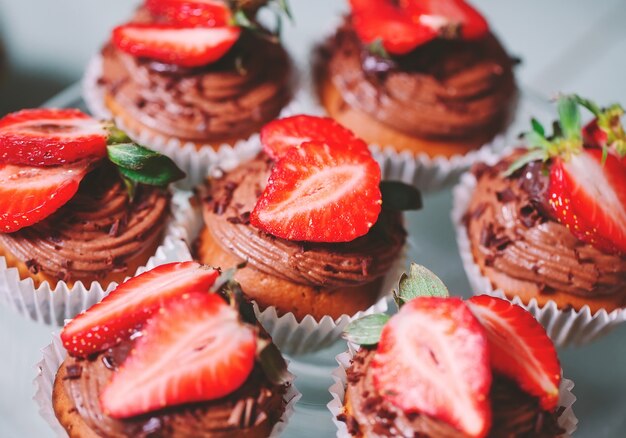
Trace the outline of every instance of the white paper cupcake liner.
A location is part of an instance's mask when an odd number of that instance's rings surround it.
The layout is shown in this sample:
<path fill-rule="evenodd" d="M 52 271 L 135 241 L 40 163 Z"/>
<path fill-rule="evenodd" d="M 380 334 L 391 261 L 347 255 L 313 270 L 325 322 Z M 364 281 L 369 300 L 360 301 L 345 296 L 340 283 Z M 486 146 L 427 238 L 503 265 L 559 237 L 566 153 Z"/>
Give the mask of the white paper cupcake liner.
<path fill-rule="evenodd" d="M 350 367 L 352 359 L 358 350 L 358 346 L 348 343 L 348 351 L 347 351 L 336 356 L 336 360 L 339 366 L 333 371 L 332 375 L 334 383 L 329 389 L 332 399 L 327 406 L 332 415 L 333 422 L 337 427 L 337 438 L 351 438 L 345 423 L 338 420 L 337 417 L 343 410 L 344 400 L 347 383 L 347 377 L 346 370 Z M 558 424 L 566 433 L 561 437 L 569 437 L 574 433 L 577 428 L 578 420 L 575 415 L 573 409 L 573 405 L 576 400 L 576 396 L 572 392 L 574 382 L 567 379 L 562 379 L 560 388 L 559 407 L 565 408 L 558 419 Z"/>
<path fill-rule="evenodd" d="M 22 279 L 17 268 L 7 266 L 5 257 L 0 256 L 0 301 L 19 314 L 40 323 L 56 326 L 63 326 L 64 320 L 72 318 L 101 300 L 118 285 L 114 281 L 105 288 L 99 283 L 95 281 L 88 286 L 79 280 L 70 288 L 65 281 L 58 281 L 54 288 L 46 281 L 36 288 L 32 278 Z M 178 238 L 181 233 L 176 227 L 174 220 L 170 220 L 166 228 L 163 240 L 153 256 L 149 259 L 145 266 L 140 267 L 132 276 L 162 264 L 190 259 L 187 245 Z M 177 210 L 176 201 L 181 196 L 174 194 L 171 207 L 173 211 Z"/>
<path fill-rule="evenodd" d="M 460 183 L 454 188 L 452 219 L 456 231 L 457 243 L 464 268 L 474 294 L 487 294 L 509 300 L 527 309 L 545 328 L 549 336 L 557 346 L 561 347 L 572 344 L 582 345 L 606 334 L 626 320 L 626 309 L 618 309 L 608 312 L 603 309 L 593 314 L 587 304 L 579 310 L 571 309 L 559 309 L 556 303 L 551 300 L 542 306 L 533 297 L 527 305 L 518 297 L 511 299 L 507 298 L 502 290 L 495 289 L 489 279 L 483 275 L 479 267 L 474 260 L 469 239 L 466 228 L 463 222 L 463 217 L 467 210 L 477 182 L 473 174 L 469 172 L 462 176 Z M 499 156 L 491 154 L 485 161 L 488 165 L 493 165 L 499 160 Z"/>
<path fill-rule="evenodd" d="M 55 333 L 51 343 L 42 350 L 43 356 L 42 360 L 36 364 L 37 374 L 33 382 L 35 386 L 35 394 L 33 399 L 38 406 L 38 410 L 40 414 L 53 430 L 58 438 L 67 438 L 67 433 L 58 421 L 54 412 L 52 401 L 52 395 L 56 374 L 63 361 L 66 357 L 67 353 L 63 346 L 59 335 Z M 281 418 L 272 430 L 270 437 L 275 438 L 280 436 L 294 412 L 295 405 L 301 396 L 294 383 L 297 377 L 291 374 L 290 379 L 290 385 L 284 397 L 286 403 L 285 410 Z"/>
<path fill-rule="evenodd" d="M 279 316 L 277 309 L 273 306 L 268 307 L 261 311 L 257 304 L 253 302 L 254 309 L 260 323 L 271 336 L 273 341 L 284 354 L 293 355 L 299 355 L 316 351 L 330 346 L 339 339 L 343 330 L 347 324 L 356 318 L 374 313 L 385 313 L 388 308 L 388 300 L 401 275 L 406 269 L 407 244 L 405 245 L 398 256 L 396 261 L 383 281 L 378 301 L 369 308 L 354 315 L 343 315 L 335 319 L 325 316 L 318 321 L 309 314 L 300 321 L 290 312 Z M 180 207 L 175 214 L 176 229 L 182 233 L 175 236 L 187 242 L 189 246 L 193 245 L 204 225 L 200 207 L 194 207 L 187 199 L 186 204 L 181 200 Z M 220 268 L 226 269 L 231 267 L 224 266 Z"/>
<path fill-rule="evenodd" d="M 104 102 L 104 88 L 100 85 L 99 80 L 102 74 L 102 58 L 101 54 L 96 54 L 90 61 L 87 67 L 82 81 L 83 89 L 83 98 L 89 111 L 97 118 L 104 119 L 114 119 L 118 127 L 126 132 L 137 143 L 156 150 L 170 157 L 188 175 L 185 179 L 177 183 L 178 187 L 189 189 L 199 184 L 209 175 L 213 175 L 217 172 L 231 170 L 239 164 L 255 157 L 262 150 L 258 134 L 254 134 L 246 139 L 238 141 L 233 145 L 223 144 L 216 149 L 207 144 L 198 148 L 195 143 L 173 139 L 155 132 L 148 132 L 147 130 L 137 131 L 128 127 L 120 118 L 114 118 L 106 106 Z M 285 117 L 295 114 L 294 109 L 297 105 L 298 97 L 297 92 L 291 102 L 283 108 L 279 117 Z M 297 77 L 297 70 L 294 66 L 294 73 Z"/>

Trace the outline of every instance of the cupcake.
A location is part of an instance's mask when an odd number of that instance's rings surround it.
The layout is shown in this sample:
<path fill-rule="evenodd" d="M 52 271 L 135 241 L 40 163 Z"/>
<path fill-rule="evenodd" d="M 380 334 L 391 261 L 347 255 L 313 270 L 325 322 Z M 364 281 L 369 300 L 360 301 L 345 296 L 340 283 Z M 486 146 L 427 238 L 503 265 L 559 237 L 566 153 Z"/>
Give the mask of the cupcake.
<path fill-rule="evenodd" d="M 59 366 L 52 388 L 51 402 L 57 420 L 70 437 L 128 437 L 145 436 L 180 437 L 266 437 L 276 433 L 285 421 L 291 404 L 297 400 L 285 362 L 269 338 L 258 325 L 245 303 L 238 298 L 237 285 L 227 279 L 230 273 L 219 277 L 219 271 L 191 261 L 164 265 L 133 278 L 120 286 L 102 301 L 68 323 L 59 336 L 68 355 Z M 38 395 L 40 404 L 51 403 Z"/>
<path fill-rule="evenodd" d="M 559 99 L 559 119 L 554 135 L 546 137 L 545 130 L 537 121 L 533 121 L 533 131 L 526 135 L 528 149 L 519 149 L 492 165 L 479 164 L 472 169 L 476 184 L 467 206 L 463 222 L 474 262 L 496 290 L 501 290 L 508 298 L 519 297 L 526 305 L 533 299 L 542 306 L 553 300 L 559 309 L 581 309 L 587 305 L 593 314 L 603 309 L 609 312 L 626 306 L 626 213 L 626 197 L 621 193 L 626 180 L 626 168 L 622 157 L 626 150 L 620 123 L 621 110 L 616 116 L 611 109 L 604 111 L 576 96 L 565 96 Z M 591 123 L 605 135 L 600 141 L 582 133 L 579 106 L 582 102 L 593 109 L 596 120 Z"/>
<path fill-rule="evenodd" d="M 525 310 L 504 300 L 486 295 L 474 297 L 467 301 L 448 297 L 444 284 L 425 268 L 413 266 L 409 281 L 400 284 L 399 297 L 400 311 L 394 316 L 374 315 L 352 322 L 346 330 L 347 340 L 362 344 L 349 361 L 345 360 L 345 379 L 331 389 L 334 399 L 329 406 L 337 418 L 341 436 L 500 437 L 556 437 L 571 433 L 576 424 L 571 408 L 572 397 L 567 390 L 573 385 L 562 380 L 560 366 L 556 351 L 541 325 Z"/>
<path fill-rule="evenodd" d="M 223 144 L 234 144 L 258 131 L 263 124 L 275 118 L 292 97 L 291 64 L 288 54 L 273 34 L 263 28 L 256 20 L 256 13 L 267 1 L 215 1 L 207 2 L 160 0 L 148 0 L 138 10 L 130 22 L 114 29 L 110 40 L 102 50 L 102 68 L 97 86 L 105 91 L 103 97 L 106 108 L 134 137 L 160 139 L 154 143 L 167 144 L 173 142 L 195 144 L 198 148 L 209 145 L 216 149 Z"/>
<path fill-rule="evenodd" d="M 330 41 L 323 46 L 316 74 L 319 97 L 328 114 L 352 130 L 369 143 L 391 148 L 398 152 L 407 151 L 413 155 L 424 153 L 430 157 L 463 155 L 489 142 L 504 129 L 512 114 L 516 98 L 516 89 L 512 68 L 514 63 L 489 28 L 484 18 L 466 2 L 459 0 L 430 2 L 379 0 L 350 0 L 351 11 Z"/>
<path fill-rule="evenodd" d="M 169 158 L 132 143 L 111 124 L 99 122 L 76 110 L 36 109 L 17 112 L 0 119 L 0 232 L 0 253 L 7 268 L 17 268 L 21 279 L 32 279 L 35 289 L 46 282 L 53 290 L 60 281 L 71 289 L 75 283 L 82 282 L 85 286 L 97 281 L 105 290 L 110 282 L 120 282 L 147 262 L 161 242 L 169 213 L 170 197 L 167 184 L 185 176 Z M 5 284 L 10 290 L 14 286 Z"/>
<path fill-rule="evenodd" d="M 245 294 L 256 302 L 261 310 L 274 306 L 279 316 L 291 312 L 299 322 L 308 314 L 317 320 L 327 315 L 334 319 L 367 309 L 380 298 L 383 278 L 393 266 L 403 247 L 406 237 L 399 212 L 390 204 L 382 204 L 380 185 L 380 169 L 363 142 L 331 119 L 300 115 L 272 122 L 263 128 L 261 135 L 265 152 L 218 179 L 210 179 L 198 191 L 205 225 L 198 240 L 197 257 L 204 263 L 231 266 L 244 262 L 248 264 L 235 275 Z"/>

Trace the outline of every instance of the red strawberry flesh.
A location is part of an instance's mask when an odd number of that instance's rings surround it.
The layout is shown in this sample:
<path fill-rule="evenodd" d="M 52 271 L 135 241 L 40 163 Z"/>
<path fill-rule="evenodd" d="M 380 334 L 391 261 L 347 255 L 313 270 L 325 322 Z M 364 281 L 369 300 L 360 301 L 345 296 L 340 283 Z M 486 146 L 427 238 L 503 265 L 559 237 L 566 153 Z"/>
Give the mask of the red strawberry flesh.
<path fill-rule="evenodd" d="M 29 109 L 10 114 L 0 119 L 0 163 L 17 164 L 36 166 L 53 166 L 72 163 L 89 158 L 102 158 L 106 155 L 107 133 L 102 123 L 77 110 L 71 109 Z"/>
<path fill-rule="evenodd" d="M 400 5 L 404 12 L 410 15 L 413 21 L 417 24 L 429 27 L 443 37 L 452 36 L 456 33 L 455 28 L 460 31 L 460 37 L 470 40 L 482 38 L 487 34 L 489 29 L 487 21 L 480 13 L 464 0 L 401 0 Z"/>
<path fill-rule="evenodd" d="M 561 379 L 561 369 L 556 350 L 544 329 L 535 319 L 532 315 L 521 307 L 513 304 L 508 301 L 484 295 L 471 298 L 467 304 L 486 330 L 490 346 L 491 362 L 494 369 L 518 383 L 521 389 L 539 398 L 542 408 L 551 412 L 557 407 L 559 396 L 559 387 Z"/>
<path fill-rule="evenodd" d="M 430 27 L 422 25 L 416 25 L 409 15 L 405 13 L 390 0 L 349 0 L 352 8 L 352 23 L 357 34 L 364 43 L 371 44 L 378 40 L 381 41 L 386 51 L 392 54 L 401 55 L 409 53 L 417 47 L 437 37 L 437 32 Z"/>
<path fill-rule="evenodd" d="M 126 418 L 181 404 L 219 399 L 233 392 L 245 382 L 254 367 L 256 351 L 256 333 L 254 327 L 241 322 L 237 311 L 216 294 L 206 293 L 195 293 L 166 303 L 160 312 L 147 322 L 131 353 L 102 392 L 100 402 L 104 413 L 115 418 Z"/>
<path fill-rule="evenodd" d="M 159 24 L 127 24 L 114 29 L 112 37 L 114 43 L 119 49 L 135 56 L 148 58 L 185 67 L 196 67 L 209 64 L 223 57 L 232 47 L 239 37 L 240 28 L 232 26 L 225 26 L 208 28 L 204 27 L 185 27 L 177 25 Z"/>
<path fill-rule="evenodd" d="M 550 169 L 549 201 L 555 215 L 577 238 L 592 245 L 605 252 L 618 253 L 626 253 L 626 167 L 615 155 L 609 154 L 602 165 L 602 150 L 587 149 L 579 154 L 573 154 L 569 160 L 555 159 Z"/>
<path fill-rule="evenodd" d="M 327 144 L 334 148 L 351 149 L 356 148 L 367 149 L 365 142 L 355 136 L 353 132 L 339 124 L 331 118 L 306 115 L 298 115 L 276 120 L 265 125 L 262 129 L 260 135 L 264 151 L 271 157 L 276 160 L 280 159 L 291 149 L 299 146 L 306 142 L 318 142 Z"/>
<path fill-rule="evenodd" d="M 146 6 L 151 13 L 158 16 L 166 17 L 171 23 L 190 26 L 199 26 L 214 27 L 227 25 L 231 19 L 231 13 L 225 2 L 213 0 L 146 0 Z"/>
<path fill-rule="evenodd" d="M 384 326 L 376 352 L 371 364 L 374 383 L 378 393 L 407 413 L 423 413 L 451 424 L 470 437 L 485 437 L 490 428 L 491 414 L 489 395 L 492 377 L 487 339 L 484 329 L 462 300 L 455 298 L 442 298 L 420 297 L 409 302 Z"/>
<path fill-rule="evenodd" d="M 250 220 L 252 225 L 274 236 L 290 240 L 320 242 L 344 242 L 351 241 L 366 234 L 376 221 L 381 211 L 380 168 L 367 149 L 361 150 L 341 150 L 316 142 L 310 142 L 290 150 L 275 164 L 267 185 L 250 216 Z"/>
<path fill-rule="evenodd" d="M 84 161 L 61 167 L 36 167 L 6 164 L 0 164 L 0 232 L 7 233 L 14 232 L 42 221 L 54 213 L 74 196 L 78 190 L 81 181 L 90 168 L 90 162 Z"/>
<path fill-rule="evenodd" d="M 182 262 L 162 265 L 128 280 L 119 286 L 100 302 L 75 318 L 66 325 L 61 334 L 61 340 L 70 355 L 85 357 L 110 347 L 129 337 L 136 328 L 142 324 L 168 300 L 193 292 L 207 292 L 219 275 L 218 271 L 195 262 Z"/>

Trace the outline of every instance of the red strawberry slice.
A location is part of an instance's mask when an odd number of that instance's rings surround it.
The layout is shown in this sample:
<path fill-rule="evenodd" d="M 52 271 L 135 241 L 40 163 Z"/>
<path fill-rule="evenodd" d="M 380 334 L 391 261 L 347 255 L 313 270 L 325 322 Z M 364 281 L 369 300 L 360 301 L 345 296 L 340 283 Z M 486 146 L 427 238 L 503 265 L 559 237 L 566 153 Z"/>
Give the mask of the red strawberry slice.
<path fill-rule="evenodd" d="M 362 150 L 349 150 L 335 149 L 326 144 L 315 142 L 307 142 L 300 147 L 291 149 L 275 164 L 265 190 L 259 199 L 250 217 L 252 225 L 272 235 L 289 240 L 320 242 L 347 242 L 366 234 L 376 221 L 381 210 L 381 193 L 379 187 L 381 175 L 380 168 L 367 149 Z"/>
<path fill-rule="evenodd" d="M 300 146 L 303 142 L 320 142 L 330 145 L 334 148 L 358 148 L 367 149 L 367 145 L 351 131 L 330 118 L 305 115 L 297 115 L 291 117 L 275 120 L 265 125 L 261 130 L 260 137 L 265 152 L 271 157 L 276 160 L 284 156 L 289 149 Z"/>
<path fill-rule="evenodd" d="M 429 26 L 414 23 L 410 16 L 394 4 L 393 0 L 350 0 L 352 11 L 352 23 L 357 34 L 362 41 L 368 45 L 380 39 L 386 51 L 392 54 L 401 55 L 409 53 L 417 47 L 437 37 L 438 31 Z"/>
<path fill-rule="evenodd" d="M 451 424 L 470 437 L 485 437 L 489 430 L 491 419 L 489 396 L 492 378 L 492 373 L 489 361 L 489 347 L 484 329 L 462 300 L 457 298 L 443 298 L 419 297 L 409 302 L 384 326 L 376 352 L 371 364 L 375 388 L 384 398 L 408 413 L 423 413 Z"/>
<path fill-rule="evenodd" d="M 555 158 L 550 170 L 549 201 L 555 215 L 577 238 L 607 252 L 626 253 L 626 166 L 612 154 L 608 154 L 606 162 L 602 165 L 602 150 L 586 149 L 579 154 L 573 154 L 568 162 L 559 158 Z"/>
<path fill-rule="evenodd" d="M 587 124 L 583 129 L 583 137 L 585 144 L 591 147 L 595 147 L 600 148 L 606 145 L 608 138 L 608 134 L 598 126 L 598 122 L 596 118 Z"/>
<path fill-rule="evenodd" d="M 216 0 L 147 0 L 145 4 L 152 14 L 166 18 L 174 24 L 193 26 L 217 27 L 227 25 L 231 19 L 231 13 L 225 2 Z"/>
<path fill-rule="evenodd" d="M 81 181 L 90 168 L 90 162 L 84 161 L 61 167 L 41 167 L 19 166 L 8 164 L 0 164 L 0 232 L 11 233 L 39 222 L 51 215 L 70 200 L 78 190 Z"/>
<path fill-rule="evenodd" d="M 169 299 L 193 292 L 207 292 L 219 275 L 218 270 L 192 262 L 181 262 L 162 265 L 131 279 L 120 285 L 100 302 L 75 318 L 66 325 L 61 334 L 61 339 L 68 353 L 73 356 L 87 356 L 115 345 L 130 335 L 132 331 L 142 324 Z"/>
<path fill-rule="evenodd" d="M 521 307 L 502 299 L 481 295 L 472 298 L 468 301 L 468 305 L 474 314 L 485 328 L 489 342 L 491 355 L 491 364 L 495 370 L 517 382 L 522 389 L 540 399 L 540 403 L 543 409 L 551 411 L 557 407 L 559 396 L 559 387 L 561 379 L 561 369 L 556 350 L 544 329 L 531 314 Z"/>
<path fill-rule="evenodd" d="M 178 404 L 219 399 L 233 392 L 246 381 L 254 367 L 256 351 L 256 334 L 255 327 L 240 322 L 238 312 L 216 294 L 195 293 L 183 298 L 171 301 L 156 315 L 148 321 L 129 356 L 102 392 L 100 401 L 104 413 L 115 418 L 131 417 Z"/>
<path fill-rule="evenodd" d="M 103 124 L 78 110 L 70 109 L 29 109 L 9 114 L 0 120 L 0 163 L 19 164 L 38 166 L 52 166 L 74 162 L 89 158 L 102 158 L 106 156 L 107 134 Z"/>
<path fill-rule="evenodd" d="M 202 66 L 216 61 L 225 55 L 239 38 L 240 28 L 232 26 L 227 26 L 207 28 L 201 27 L 182 27 L 177 25 L 159 24 L 127 24 L 114 29 L 112 39 L 115 45 L 120 49 L 135 56 L 148 58 L 185 67 L 193 67 Z"/>
<path fill-rule="evenodd" d="M 489 29 L 488 23 L 480 13 L 464 0 L 400 0 L 401 7 L 412 19 L 416 23 L 430 28 L 438 34 L 444 37 L 449 36 L 454 36 L 460 31 L 460 37 L 469 40 L 482 38 L 488 33 Z"/>

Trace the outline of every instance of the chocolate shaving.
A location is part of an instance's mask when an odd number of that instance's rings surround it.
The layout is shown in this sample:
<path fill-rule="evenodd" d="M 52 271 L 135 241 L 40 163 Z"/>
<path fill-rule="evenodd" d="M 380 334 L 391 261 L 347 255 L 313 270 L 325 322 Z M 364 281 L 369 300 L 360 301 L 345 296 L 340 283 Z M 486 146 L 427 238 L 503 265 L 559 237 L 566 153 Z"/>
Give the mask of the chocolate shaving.
<path fill-rule="evenodd" d="M 82 366 L 78 365 L 67 365 L 66 370 L 66 375 L 65 379 L 77 379 L 81 377 L 82 373 Z"/>
<path fill-rule="evenodd" d="M 25 263 L 28 269 L 31 273 L 36 274 L 40 271 L 40 266 L 34 259 L 30 259 L 25 262 Z"/>
<path fill-rule="evenodd" d="M 498 192 L 496 192 L 496 198 L 501 202 L 506 203 L 516 201 L 517 197 L 513 191 L 509 188 L 507 187 L 506 189 Z"/>

